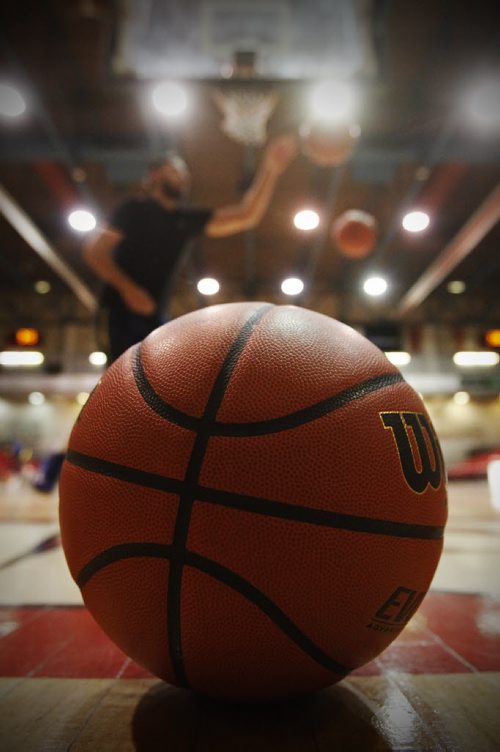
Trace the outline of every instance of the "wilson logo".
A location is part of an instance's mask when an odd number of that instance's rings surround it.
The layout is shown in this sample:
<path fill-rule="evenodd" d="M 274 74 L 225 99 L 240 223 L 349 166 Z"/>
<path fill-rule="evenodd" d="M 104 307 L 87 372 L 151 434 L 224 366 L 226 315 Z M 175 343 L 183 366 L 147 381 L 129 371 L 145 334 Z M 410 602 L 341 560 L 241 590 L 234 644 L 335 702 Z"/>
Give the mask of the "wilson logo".
<path fill-rule="evenodd" d="M 403 475 L 410 488 L 416 493 L 422 494 L 429 485 L 436 490 L 440 487 L 443 479 L 444 471 L 443 461 L 438 441 L 431 424 L 425 414 L 412 412 L 381 412 L 380 415 L 384 428 L 391 431 L 397 450 Z"/>

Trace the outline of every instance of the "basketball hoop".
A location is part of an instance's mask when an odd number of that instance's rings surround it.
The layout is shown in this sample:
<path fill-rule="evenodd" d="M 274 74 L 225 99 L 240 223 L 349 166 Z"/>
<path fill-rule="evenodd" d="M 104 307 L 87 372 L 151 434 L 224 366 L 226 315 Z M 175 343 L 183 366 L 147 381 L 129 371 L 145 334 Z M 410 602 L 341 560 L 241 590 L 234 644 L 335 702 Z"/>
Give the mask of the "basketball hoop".
<path fill-rule="evenodd" d="M 222 131 L 230 138 L 237 142 L 247 146 L 262 146 L 267 140 L 267 123 L 276 106 L 279 97 L 275 90 L 264 90 L 260 87 L 239 85 L 224 90 L 218 89 L 213 90 L 213 98 L 223 117 L 221 124 Z"/>

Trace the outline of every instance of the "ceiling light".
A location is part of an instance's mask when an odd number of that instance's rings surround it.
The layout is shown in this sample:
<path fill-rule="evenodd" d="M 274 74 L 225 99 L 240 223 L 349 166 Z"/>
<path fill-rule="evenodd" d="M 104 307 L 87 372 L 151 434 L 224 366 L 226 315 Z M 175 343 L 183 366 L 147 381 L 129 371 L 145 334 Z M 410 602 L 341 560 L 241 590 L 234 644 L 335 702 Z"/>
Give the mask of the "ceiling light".
<path fill-rule="evenodd" d="M 297 295 L 301 293 L 304 288 L 304 284 L 302 280 L 294 277 L 290 277 L 282 281 L 281 285 L 281 289 L 284 294 L 289 295 Z"/>
<path fill-rule="evenodd" d="M 220 291 L 220 286 L 218 281 L 213 278 L 207 277 L 199 280 L 197 284 L 197 289 L 201 294 L 210 296 L 215 294 Z"/>
<path fill-rule="evenodd" d="M 454 363 L 459 366 L 470 367 L 476 366 L 483 367 L 489 367 L 497 365 L 500 361 L 500 357 L 498 353 L 491 351 L 461 351 L 455 353 L 453 357 Z"/>
<path fill-rule="evenodd" d="M 464 391 L 457 391 L 453 396 L 453 402 L 458 405 L 462 406 L 468 404 L 470 401 L 470 395 L 468 392 Z"/>
<path fill-rule="evenodd" d="M 382 295 L 387 291 L 388 285 L 387 281 L 383 278 L 378 276 L 369 278 L 364 282 L 363 287 L 364 291 L 367 295 L 374 296 L 378 296 Z"/>
<path fill-rule="evenodd" d="M 0 365 L 8 367 L 32 367 L 40 365 L 44 362 L 44 355 L 40 352 L 31 350 L 29 351 L 4 351 L 0 352 Z"/>
<path fill-rule="evenodd" d="M 80 167 L 76 167 L 71 170 L 71 175 L 74 181 L 78 183 L 84 183 L 87 177 L 87 173 L 86 172 L 83 168 Z"/>
<path fill-rule="evenodd" d="M 28 400 L 31 405 L 37 406 L 41 405 L 45 403 L 45 398 L 44 394 L 38 391 L 32 391 L 28 396 Z"/>
<path fill-rule="evenodd" d="M 413 211 L 408 213 L 403 217 L 402 224 L 403 228 L 409 232 L 418 232 L 422 231 L 428 227 L 430 220 L 429 215 L 422 211 Z"/>
<path fill-rule="evenodd" d="M 40 342 L 40 332 L 36 328 L 30 327 L 22 327 L 17 329 L 14 336 L 15 344 L 24 347 L 32 347 L 38 345 Z"/>
<path fill-rule="evenodd" d="M 159 113 L 167 117 L 171 117 L 176 118 L 185 112 L 188 102 L 186 93 L 183 87 L 176 83 L 171 81 L 166 81 L 155 86 L 151 94 L 153 106 Z"/>
<path fill-rule="evenodd" d="M 484 337 L 484 343 L 493 348 L 500 348 L 500 329 L 490 329 L 485 332 Z"/>
<path fill-rule="evenodd" d="M 100 351 L 93 351 L 89 356 L 89 361 L 92 365 L 97 366 L 104 366 L 107 362 L 107 356 L 104 352 Z"/>
<path fill-rule="evenodd" d="M 476 84 L 474 88 L 469 89 L 463 101 L 463 109 L 471 123 L 486 131 L 500 126 L 500 80 L 491 80 L 483 80 L 480 84 Z"/>
<path fill-rule="evenodd" d="M 423 182 L 429 179 L 432 171 L 430 167 L 426 165 L 420 165 L 415 172 L 415 179 L 420 182 Z"/>
<path fill-rule="evenodd" d="M 316 211 L 308 209 L 300 211 L 296 213 L 294 217 L 293 222 L 296 228 L 305 231 L 309 231 L 317 228 L 320 222 L 320 218 L 318 213 Z"/>
<path fill-rule="evenodd" d="M 466 290 L 466 285 L 464 281 L 460 280 L 453 280 L 447 283 L 447 291 L 452 294 L 461 294 Z"/>
<path fill-rule="evenodd" d="M 34 287 L 35 291 L 39 294 L 47 294 L 51 289 L 51 283 L 45 280 L 39 280 L 35 282 Z"/>
<path fill-rule="evenodd" d="M 0 116 L 7 118 L 14 118 L 18 117 L 24 113 L 26 109 L 26 104 L 24 99 L 19 91 L 10 85 L 5 83 L 0 83 Z"/>
<path fill-rule="evenodd" d="M 324 81 L 318 84 L 312 89 L 310 97 L 310 103 L 312 114 L 316 118 L 332 122 L 345 121 L 351 119 L 355 110 L 355 93 L 352 85 L 345 81 Z"/>
<path fill-rule="evenodd" d="M 96 227 L 96 220 L 93 214 L 89 211 L 85 209 L 78 209 L 70 213 L 68 217 L 68 222 L 73 229 L 79 232 L 88 232 L 92 230 Z"/>
<path fill-rule="evenodd" d="M 388 359 L 393 365 L 398 366 L 403 366 L 408 365 L 411 361 L 411 356 L 409 352 L 403 351 L 388 351 L 384 353 Z"/>

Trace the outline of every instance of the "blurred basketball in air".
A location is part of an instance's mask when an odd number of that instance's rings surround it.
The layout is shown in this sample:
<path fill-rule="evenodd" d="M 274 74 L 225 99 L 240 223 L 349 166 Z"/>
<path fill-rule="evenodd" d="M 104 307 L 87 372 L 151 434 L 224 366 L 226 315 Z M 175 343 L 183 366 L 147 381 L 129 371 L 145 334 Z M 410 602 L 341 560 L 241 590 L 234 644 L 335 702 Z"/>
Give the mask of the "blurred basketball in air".
<path fill-rule="evenodd" d="M 325 121 L 317 122 L 307 122 L 302 125 L 299 131 L 302 153 L 314 163 L 323 167 L 332 167 L 347 161 L 351 155 L 361 130 L 357 124 L 338 123 Z"/>
<path fill-rule="evenodd" d="M 446 513 L 446 487 L 439 445 L 422 400 L 380 350 L 352 328 L 321 314 L 297 307 L 245 302 L 204 308 L 173 320 L 124 353 L 103 376 L 74 425 L 60 481 L 60 522 L 66 559 L 89 610 L 105 632 L 127 655 L 167 682 L 216 698 L 243 701 L 269 701 L 301 696 L 334 683 L 379 654 L 399 634 L 427 593 L 441 554 Z"/>
<path fill-rule="evenodd" d="M 374 217 L 367 212 L 355 209 L 351 209 L 344 212 L 332 222 L 331 229 L 331 238 L 336 247 L 341 253 L 347 257 L 356 259 L 363 258 L 369 254 L 375 246 L 377 238 L 377 223 Z"/>

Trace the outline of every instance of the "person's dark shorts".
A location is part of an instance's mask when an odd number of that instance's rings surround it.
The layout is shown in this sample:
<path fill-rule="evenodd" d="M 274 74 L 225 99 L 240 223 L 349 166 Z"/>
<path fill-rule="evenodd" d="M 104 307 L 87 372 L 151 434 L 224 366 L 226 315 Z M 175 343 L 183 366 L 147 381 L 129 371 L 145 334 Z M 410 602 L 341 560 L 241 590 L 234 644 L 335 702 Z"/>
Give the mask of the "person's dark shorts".
<path fill-rule="evenodd" d="M 149 316 L 142 316 L 131 311 L 122 303 L 118 303 L 106 309 L 108 337 L 108 342 L 104 349 L 108 357 L 108 365 L 115 361 L 120 355 L 133 345 L 139 342 L 155 329 L 165 323 L 169 318 L 156 314 Z"/>

